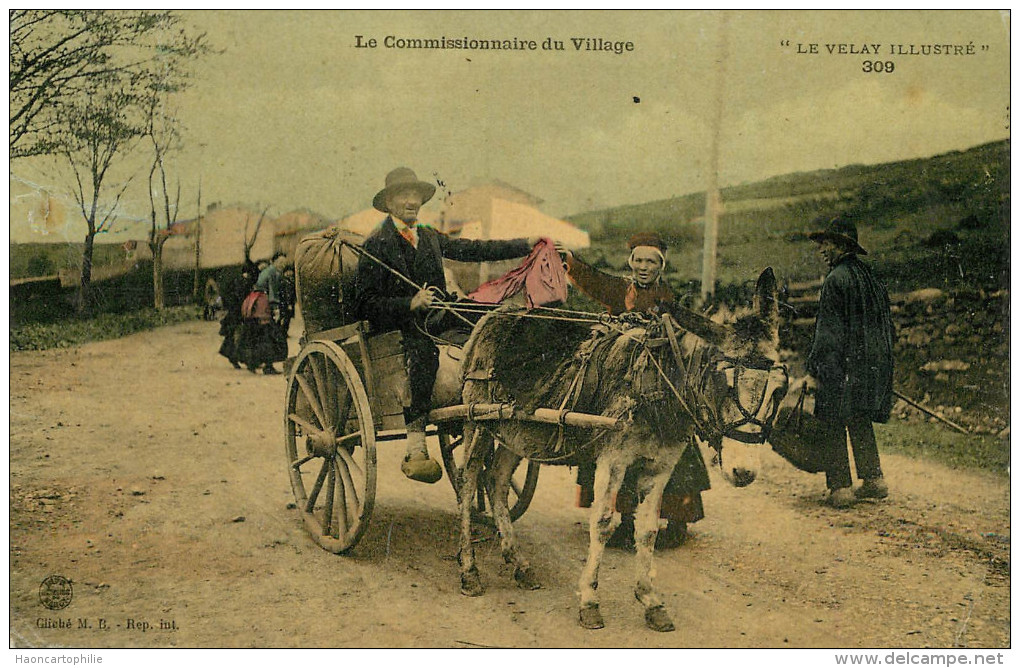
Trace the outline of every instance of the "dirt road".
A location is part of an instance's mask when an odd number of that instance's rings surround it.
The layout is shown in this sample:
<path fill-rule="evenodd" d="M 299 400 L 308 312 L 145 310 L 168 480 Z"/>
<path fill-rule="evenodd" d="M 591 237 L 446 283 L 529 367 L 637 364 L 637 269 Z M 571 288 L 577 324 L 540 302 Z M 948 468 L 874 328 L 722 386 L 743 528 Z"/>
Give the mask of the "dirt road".
<path fill-rule="evenodd" d="M 572 470 L 544 468 L 535 500 L 518 525 L 522 541 L 546 587 L 533 593 L 516 589 L 492 539 L 479 543 L 480 566 L 488 591 L 482 598 L 461 597 L 455 557 L 457 532 L 454 496 L 445 479 L 433 487 L 408 481 L 399 473 L 400 442 L 380 444 L 378 495 L 369 531 L 350 557 L 325 553 L 307 538 L 292 499 L 285 467 L 281 415 L 286 380 L 234 370 L 218 355 L 217 323 L 195 322 L 74 349 L 11 355 L 11 643 L 15 646 L 124 647 L 473 647 L 1000 647 L 1009 646 L 1009 487 L 1005 479 L 890 455 L 882 459 L 893 496 L 843 512 L 820 506 L 823 478 L 797 472 L 770 452 L 764 452 L 758 483 L 733 490 L 717 477 L 705 498 L 707 518 L 694 526 L 689 544 L 657 555 L 658 582 L 679 629 L 666 635 L 647 631 L 633 593 L 630 555 L 609 551 L 600 586 L 607 628 L 592 633 L 577 626 L 575 585 L 586 549 L 586 512 L 573 507 Z M 74 582 L 70 606 L 53 612 L 40 604 L 40 583 L 53 574 Z"/>

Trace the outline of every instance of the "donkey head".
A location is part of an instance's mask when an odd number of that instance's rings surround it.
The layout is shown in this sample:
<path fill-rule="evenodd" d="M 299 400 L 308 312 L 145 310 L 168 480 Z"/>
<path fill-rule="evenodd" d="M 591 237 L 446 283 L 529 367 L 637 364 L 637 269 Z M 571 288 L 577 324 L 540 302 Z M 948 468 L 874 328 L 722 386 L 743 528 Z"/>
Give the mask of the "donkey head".
<path fill-rule="evenodd" d="M 713 365 L 708 369 L 703 383 L 706 431 L 703 436 L 718 451 L 712 462 L 719 465 L 725 478 L 737 487 L 749 485 L 756 477 L 756 451 L 740 444 L 758 444 L 766 442 L 780 404 L 787 391 L 788 379 L 786 369 L 779 362 L 777 282 L 772 268 L 766 268 L 757 280 L 752 308 L 724 324 L 715 322 L 701 315 L 685 309 L 677 309 L 672 313 L 681 326 L 714 346 Z M 725 459 L 722 454 L 724 440 L 729 446 Z"/>

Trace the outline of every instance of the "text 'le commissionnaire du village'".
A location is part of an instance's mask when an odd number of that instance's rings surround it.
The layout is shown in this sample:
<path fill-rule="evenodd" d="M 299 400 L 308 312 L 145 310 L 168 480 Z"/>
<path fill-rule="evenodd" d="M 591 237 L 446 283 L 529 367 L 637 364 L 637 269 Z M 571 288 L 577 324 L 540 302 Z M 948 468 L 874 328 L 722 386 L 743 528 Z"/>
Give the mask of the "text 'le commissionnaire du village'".
<path fill-rule="evenodd" d="M 429 49 L 507 51 L 581 51 L 614 53 L 618 55 L 636 50 L 633 41 L 615 40 L 598 37 L 572 37 L 566 40 L 561 40 L 548 37 L 541 41 L 520 38 L 498 39 L 479 39 L 467 37 L 449 38 L 445 36 L 436 38 L 408 38 L 389 35 L 380 40 L 363 35 L 355 35 L 355 48 L 377 48 L 381 46 L 391 49 Z"/>

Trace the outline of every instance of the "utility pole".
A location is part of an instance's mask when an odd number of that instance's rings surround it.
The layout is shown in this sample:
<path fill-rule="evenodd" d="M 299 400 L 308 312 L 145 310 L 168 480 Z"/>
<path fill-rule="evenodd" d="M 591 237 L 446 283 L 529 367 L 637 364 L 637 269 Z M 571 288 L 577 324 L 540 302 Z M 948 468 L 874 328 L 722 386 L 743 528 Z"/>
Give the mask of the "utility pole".
<path fill-rule="evenodd" d="M 728 13 L 722 10 L 719 27 L 719 52 L 716 71 L 716 85 L 712 124 L 708 181 L 706 191 L 703 256 L 703 266 L 701 284 L 701 303 L 705 303 L 713 297 L 715 292 L 718 231 L 718 221 L 721 205 L 718 182 L 719 164 L 719 143 L 721 131 L 723 108 L 724 86 L 726 71 L 726 61 L 728 57 L 727 36 Z"/>

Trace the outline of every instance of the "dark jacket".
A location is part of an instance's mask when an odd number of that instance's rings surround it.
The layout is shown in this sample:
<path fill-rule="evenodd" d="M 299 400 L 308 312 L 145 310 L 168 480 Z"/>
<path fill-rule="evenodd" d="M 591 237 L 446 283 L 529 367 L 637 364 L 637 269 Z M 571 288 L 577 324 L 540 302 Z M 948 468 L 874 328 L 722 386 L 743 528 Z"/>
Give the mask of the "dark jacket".
<path fill-rule="evenodd" d="M 525 239 L 502 241 L 483 241 L 452 238 L 429 227 L 418 225 L 419 244 L 416 249 L 399 235 L 391 217 L 387 217 L 362 245 L 366 251 L 419 286 L 437 286 L 445 292 L 446 284 L 442 261 L 444 257 L 454 260 L 469 262 L 494 261 L 526 256 L 531 250 Z M 378 331 L 400 329 L 406 334 L 415 333 L 410 303 L 418 289 L 396 276 L 392 272 L 366 257 L 360 257 L 355 286 L 356 311 Z"/>
<path fill-rule="evenodd" d="M 241 312 L 242 303 L 254 287 L 257 270 L 253 265 L 246 268 L 248 273 L 243 273 L 231 277 L 226 288 L 221 293 L 224 310 L 224 315 L 221 321 L 226 331 L 221 331 L 222 336 L 232 332 L 233 327 L 242 323 Z"/>
<path fill-rule="evenodd" d="M 280 302 L 281 308 L 281 312 L 289 316 L 293 317 L 295 311 L 296 299 L 296 292 L 295 275 L 284 273 L 281 279 L 281 297 Z"/>
<path fill-rule="evenodd" d="M 887 290 L 867 266 L 855 255 L 847 255 L 834 266 L 825 279 L 821 290 L 814 342 L 808 361 L 808 370 L 817 382 L 815 415 L 823 420 L 836 421 L 852 416 L 865 416 L 876 422 L 886 422 L 890 415 L 892 402 L 893 347 L 894 333 Z"/>
<path fill-rule="evenodd" d="M 567 256 L 568 275 L 581 290 L 590 297 L 603 304 L 611 315 L 619 315 L 629 310 L 643 312 L 657 312 L 674 302 L 674 295 L 668 287 L 661 283 L 646 287 L 639 286 L 631 279 L 607 274 L 598 270 L 573 256 Z M 629 309 L 626 304 L 628 291 L 634 290 L 634 305 Z"/>
<path fill-rule="evenodd" d="M 271 304 L 279 304 L 281 300 L 281 291 L 283 275 L 275 265 L 271 264 L 264 269 L 260 273 L 255 285 L 254 290 L 266 293 Z"/>

